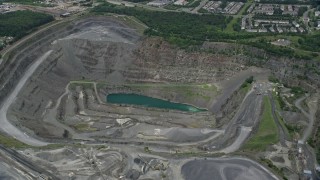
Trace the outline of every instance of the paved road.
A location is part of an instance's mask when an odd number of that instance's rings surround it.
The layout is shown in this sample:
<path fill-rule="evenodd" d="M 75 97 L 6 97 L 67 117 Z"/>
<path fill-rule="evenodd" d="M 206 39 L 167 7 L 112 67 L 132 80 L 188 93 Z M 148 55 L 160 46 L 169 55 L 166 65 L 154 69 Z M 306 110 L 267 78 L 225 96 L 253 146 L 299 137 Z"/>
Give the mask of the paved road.
<path fill-rule="evenodd" d="M 3 103 L 0 109 L 0 124 L 1 122 L 0 130 L 19 140 L 20 141 L 33 146 L 44 146 L 48 144 L 49 143 L 43 142 L 41 141 L 29 136 L 25 133 L 23 132 L 15 126 L 11 124 L 7 118 L 7 112 L 12 103 L 14 103 L 15 100 L 20 91 L 23 87 L 27 81 L 32 75 L 41 63 L 50 55 L 52 51 L 48 51 L 38 59 L 31 66 L 25 73 L 20 80 L 12 92 Z"/>
<path fill-rule="evenodd" d="M 193 160 L 188 162 L 182 166 L 181 171 L 183 177 L 187 180 L 235 180 L 274 180 L 279 179 L 265 168 L 257 163 L 249 159 L 243 158 L 213 158 L 215 159 L 199 160 Z"/>

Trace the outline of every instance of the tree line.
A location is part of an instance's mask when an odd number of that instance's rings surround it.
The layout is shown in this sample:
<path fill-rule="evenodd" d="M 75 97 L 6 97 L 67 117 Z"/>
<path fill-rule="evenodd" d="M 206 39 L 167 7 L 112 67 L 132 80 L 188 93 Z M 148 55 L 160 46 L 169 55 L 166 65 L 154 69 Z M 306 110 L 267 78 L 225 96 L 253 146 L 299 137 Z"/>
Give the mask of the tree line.
<path fill-rule="evenodd" d="M 113 13 L 126 15 L 133 16 L 137 18 L 149 27 L 145 32 L 146 35 L 160 36 L 172 42 L 176 42 L 177 44 L 184 45 L 197 44 L 202 41 L 216 39 L 214 40 L 225 38 L 223 31 L 226 27 L 227 24 L 231 21 L 232 17 L 228 17 L 221 15 L 208 14 L 198 15 L 188 13 L 180 12 L 170 12 L 152 11 L 141 8 L 131 8 L 123 6 L 115 5 L 108 3 L 103 3 L 102 5 L 94 7 L 92 11 L 98 13 Z"/>
<path fill-rule="evenodd" d="M 35 28 L 42 25 L 54 20 L 53 16 L 47 14 L 29 11 L 28 10 L 26 11 L 19 11 L 11 12 L 3 14 L 0 15 L 0 36 L 11 36 L 15 38 L 20 38 L 25 35 L 32 31 Z"/>
<path fill-rule="evenodd" d="M 227 16 L 215 14 L 193 14 L 181 12 L 170 12 L 152 11 L 137 7 L 132 8 L 108 3 L 102 3 L 102 4 L 93 8 L 92 11 L 99 14 L 112 13 L 133 16 L 140 20 L 149 27 L 144 33 L 151 36 L 158 36 L 162 37 L 166 40 L 183 48 L 187 48 L 194 45 L 200 45 L 205 41 L 230 41 L 234 42 L 234 40 L 242 44 L 245 44 L 260 48 L 274 55 L 285 56 L 310 59 L 310 57 L 304 57 L 298 56 L 291 48 L 274 46 L 265 40 L 252 41 L 248 40 L 251 38 L 262 37 L 266 35 L 273 35 L 270 33 L 261 33 L 235 32 L 231 32 L 225 31 L 226 26 L 232 20 L 231 16 Z M 319 46 L 319 41 L 317 41 L 320 37 L 304 35 L 300 43 L 301 49 L 318 48 Z M 237 23 L 238 25 L 232 28 L 236 30 L 241 30 L 240 23 L 240 18 Z"/>

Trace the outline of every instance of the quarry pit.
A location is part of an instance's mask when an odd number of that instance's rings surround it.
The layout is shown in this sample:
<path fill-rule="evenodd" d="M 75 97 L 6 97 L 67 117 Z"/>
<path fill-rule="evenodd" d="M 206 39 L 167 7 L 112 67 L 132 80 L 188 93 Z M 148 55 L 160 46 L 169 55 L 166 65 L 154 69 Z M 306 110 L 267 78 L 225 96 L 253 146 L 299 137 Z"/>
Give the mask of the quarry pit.
<path fill-rule="evenodd" d="M 249 76 L 255 76 L 257 83 L 265 81 L 269 71 L 264 69 L 242 65 L 225 55 L 199 52 L 191 52 L 177 48 L 160 38 L 143 36 L 134 26 L 127 25 L 123 18 L 111 16 L 93 16 L 62 23 L 39 34 L 34 41 L 19 46 L 15 52 L 10 54 L 10 60 L 4 61 L 0 67 L 1 76 L 0 80 L 1 88 L 0 100 L 4 101 L 6 105 L 1 109 L 5 115 L 1 120 L 13 129 L 5 132 L 28 145 L 41 146 L 48 144 L 68 142 L 77 146 L 44 151 L 28 150 L 19 151 L 25 156 L 56 173 L 58 178 L 75 177 L 89 179 L 101 177 L 109 179 L 125 178 L 130 179 L 148 178 L 155 179 L 196 179 L 183 171 L 193 162 L 186 158 L 170 158 L 168 154 L 181 153 L 197 150 L 214 150 L 218 152 L 229 146 L 228 151 L 233 152 L 239 149 L 241 144 L 247 139 L 252 129 L 256 128 L 261 110 L 262 99 L 250 86 L 247 91 L 241 90 L 241 86 Z M 148 97 L 182 106 L 188 110 L 176 108 L 161 108 L 125 103 L 109 103 L 107 96 L 115 94 L 131 94 Z M 241 160 L 236 168 L 240 174 L 255 166 L 260 173 L 268 179 L 277 179 L 271 173 L 248 160 Z M 244 107 L 256 108 L 256 112 L 248 112 Z M 267 84 L 258 86 L 264 90 L 271 89 Z M 214 166 L 217 160 L 213 159 L 208 163 Z M 159 153 L 159 155 L 149 155 L 150 151 Z M 85 145 L 100 145 L 89 148 Z M 10 71 L 5 66 L 13 67 Z M 225 166 L 231 166 L 227 161 Z M 188 160 L 189 164 L 184 165 Z"/>

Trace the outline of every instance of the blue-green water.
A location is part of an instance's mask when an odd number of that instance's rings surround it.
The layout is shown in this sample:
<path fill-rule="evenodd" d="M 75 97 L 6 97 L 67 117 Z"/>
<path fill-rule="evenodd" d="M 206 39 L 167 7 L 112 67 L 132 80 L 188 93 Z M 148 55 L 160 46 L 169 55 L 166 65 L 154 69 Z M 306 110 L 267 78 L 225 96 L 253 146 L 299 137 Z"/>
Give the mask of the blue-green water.
<path fill-rule="evenodd" d="M 121 104 L 139 105 L 147 107 L 159 108 L 166 109 L 170 109 L 184 111 L 193 112 L 197 112 L 206 111 L 206 109 L 197 108 L 197 107 L 185 104 L 180 103 L 176 103 L 160 99 L 150 97 L 136 94 L 135 94 L 115 93 L 114 94 L 110 94 L 106 97 L 108 103 Z"/>

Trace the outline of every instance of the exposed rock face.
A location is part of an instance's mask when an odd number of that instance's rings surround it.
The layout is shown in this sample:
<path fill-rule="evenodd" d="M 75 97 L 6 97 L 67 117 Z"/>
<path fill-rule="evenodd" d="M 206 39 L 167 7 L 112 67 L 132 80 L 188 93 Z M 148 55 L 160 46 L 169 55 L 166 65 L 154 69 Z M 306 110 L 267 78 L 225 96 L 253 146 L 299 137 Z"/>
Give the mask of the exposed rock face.
<path fill-rule="evenodd" d="M 39 35 L 38 40 L 36 37 L 33 43 L 27 44 L 19 49 L 14 56 L 1 65 L 6 67 L 2 67 L 0 82 L 2 86 L 0 97 L 1 101 L 8 94 L 19 78 L 32 62 L 50 49 L 54 50 L 50 57 L 39 67 L 22 91 L 17 99 L 13 108 L 13 113 L 19 118 L 10 118 L 17 120 L 16 125 L 19 125 L 18 119 L 21 120 L 22 125 L 34 131 L 38 134 L 46 136 L 48 132 L 45 127 L 41 119 L 46 108 L 52 107 L 57 99 L 64 92 L 69 81 L 86 79 L 95 80 L 104 80 L 120 60 L 126 61 L 130 59 L 130 53 L 135 46 L 134 42 L 140 38 L 132 29 L 125 29 L 118 33 L 119 29 L 127 27 L 112 18 L 101 17 L 96 18 L 90 18 L 76 22 L 67 26 L 55 27 L 59 29 L 51 29 Z M 106 30 L 110 34 L 103 34 Z M 100 33 L 101 36 L 95 36 Z"/>
<path fill-rule="evenodd" d="M 16 124 L 22 123 L 22 126 L 29 128 L 41 136 L 50 136 L 46 129 L 50 127 L 42 121 L 43 115 L 46 109 L 53 107 L 59 97 L 64 92 L 67 85 L 70 81 L 79 80 L 102 81 L 111 84 L 120 84 L 126 82 L 168 82 L 191 83 L 210 83 L 217 82 L 230 76 L 241 70 L 240 65 L 231 62 L 227 56 L 223 55 L 218 55 L 196 52 L 188 52 L 178 49 L 158 38 L 150 38 L 142 39 L 135 31 L 124 25 L 112 19 L 103 17 L 93 19 L 89 18 L 52 32 L 43 35 L 44 39 L 37 43 L 30 45 L 31 51 L 26 49 L 20 56 L 15 59 L 13 58 L 16 69 L 21 69 L 21 71 L 13 71 L 12 77 L 11 86 L 27 66 L 38 56 L 50 49 L 54 50 L 50 57 L 41 65 L 19 95 L 12 112 L 22 121 L 16 122 Z M 3 77 L 0 82 L 4 83 Z M 8 73 L 4 77 L 9 77 Z"/>
<path fill-rule="evenodd" d="M 280 59 L 266 54 L 263 50 L 239 45 L 224 43 L 205 43 L 203 49 L 211 49 L 214 53 L 198 52 L 190 52 L 179 49 L 159 38 L 143 38 L 129 27 L 109 17 L 95 17 L 78 21 L 68 25 L 61 25 L 53 29 L 49 29 L 37 36 L 32 43 L 21 45 L 6 62 L 0 66 L 0 83 L 1 87 L 0 102 L 7 95 L 29 65 L 36 59 L 48 50 L 53 49 L 53 53 L 38 69 L 20 94 L 11 112 L 17 117 L 15 124 L 24 126 L 43 136 L 51 136 L 48 132 L 49 126 L 41 120 L 46 109 L 53 107 L 59 97 L 63 94 L 68 83 L 77 80 L 103 81 L 109 84 L 118 84 L 139 82 L 184 83 L 218 83 L 231 77 L 253 65 L 267 67 L 279 78 L 290 85 L 303 85 L 312 89 L 310 82 L 317 84 L 319 78 L 312 72 L 306 72 L 304 68 L 295 68 L 306 66 L 307 62 L 284 58 Z M 295 81 L 301 76 L 308 77 L 308 80 Z M 319 65 L 314 63 L 314 68 Z"/>

